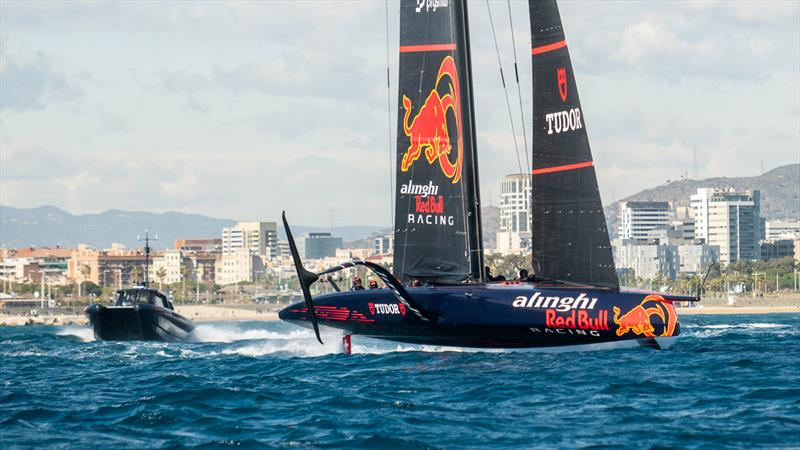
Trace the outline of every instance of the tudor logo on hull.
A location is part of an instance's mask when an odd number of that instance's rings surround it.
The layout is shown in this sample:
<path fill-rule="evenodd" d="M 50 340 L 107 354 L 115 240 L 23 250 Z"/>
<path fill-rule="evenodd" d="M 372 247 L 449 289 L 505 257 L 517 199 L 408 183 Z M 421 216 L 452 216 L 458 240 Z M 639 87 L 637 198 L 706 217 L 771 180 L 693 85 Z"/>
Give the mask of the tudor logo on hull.
<path fill-rule="evenodd" d="M 391 304 L 369 303 L 368 306 L 369 310 L 372 315 L 398 315 L 405 316 L 406 310 L 404 304 Z"/>

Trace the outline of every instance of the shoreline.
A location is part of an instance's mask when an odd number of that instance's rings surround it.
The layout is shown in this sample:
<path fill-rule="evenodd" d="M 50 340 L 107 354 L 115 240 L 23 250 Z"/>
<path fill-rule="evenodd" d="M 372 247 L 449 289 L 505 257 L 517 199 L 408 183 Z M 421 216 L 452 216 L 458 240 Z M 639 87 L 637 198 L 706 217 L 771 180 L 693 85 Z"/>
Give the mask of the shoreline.
<path fill-rule="evenodd" d="M 754 306 L 715 306 L 705 307 L 701 305 L 697 307 L 684 307 L 676 308 L 677 316 L 692 315 L 730 315 L 745 314 L 752 315 L 775 314 L 792 314 L 790 313 L 800 314 L 800 306 L 762 306 L 758 307 Z"/>
<path fill-rule="evenodd" d="M 264 306 L 246 305 L 225 305 L 221 306 L 203 305 L 177 305 L 174 310 L 179 314 L 197 323 L 212 322 L 267 321 L 275 321 L 279 319 L 276 311 L 266 311 Z M 25 315 L 15 315 L 0 313 L 0 326 L 22 326 L 41 325 L 54 326 L 77 325 L 81 326 L 89 324 L 86 315 L 73 313 L 69 314 L 42 314 L 37 316 Z"/>

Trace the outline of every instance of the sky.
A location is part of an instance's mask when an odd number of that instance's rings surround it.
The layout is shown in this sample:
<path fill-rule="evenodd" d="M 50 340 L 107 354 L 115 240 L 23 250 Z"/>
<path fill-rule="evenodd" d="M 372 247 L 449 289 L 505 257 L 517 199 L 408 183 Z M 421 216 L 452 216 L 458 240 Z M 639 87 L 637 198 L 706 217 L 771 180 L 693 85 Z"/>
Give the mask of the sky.
<path fill-rule="evenodd" d="M 284 208 L 294 223 L 310 225 L 390 225 L 391 173 L 395 160 L 399 2 L 374 1 L 53 2 L 0 1 L 0 204 L 24 208 L 51 204 L 78 214 L 113 209 L 186 212 L 239 220 L 277 220 Z M 604 204 L 681 177 L 753 176 L 780 165 L 800 162 L 800 1 L 561 1 L 560 7 Z M 530 136 L 531 108 L 530 32 L 526 1 L 469 1 L 478 147 L 483 205 L 499 203 L 499 179 L 519 170 L 516 155 Z M 501 65 L 509 81 L 510 119 L 489 14 L 494 25 Z M 515 44 L 520 72 L 519 88 L 512 78 Z"/>

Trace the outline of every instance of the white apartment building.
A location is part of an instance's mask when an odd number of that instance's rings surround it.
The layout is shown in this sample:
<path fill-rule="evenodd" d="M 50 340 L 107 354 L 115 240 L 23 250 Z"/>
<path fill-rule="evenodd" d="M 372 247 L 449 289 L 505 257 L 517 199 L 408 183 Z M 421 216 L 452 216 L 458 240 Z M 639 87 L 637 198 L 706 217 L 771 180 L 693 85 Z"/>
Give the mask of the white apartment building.
<path fill-rule="evenodd" d="M 373 254 L 378 255 L 392 254 L 394 250 L 394 234 L 388 234 L 383 236 L 377 236 L 373 238 L 372 248 Z"/>
<path fill-rule="evenodd" d="M 695 213 L 695 236 L 709 244 L 719 246 L 720 250 L 720 261 L 726 265 L 739 260 L 754 260 L 760 257 L 761 224 L 760 211 L 760 190 L 740 192 L 730 189 L 719 189 L 699 188 L 696 195 L 691 195 L 691 204 Z"/>
<path fill-rule="evenodd" d="M 678 251 L 678 246 L 673 244 L 661 245 L 656 241 L 647 242 L 634 239 L 616 239 L 611 243 L 614 254 L 615 266 L 619 269 L 632 269 L 637 277 L 644 279 L 654 279 L 660 274 L 672 279 L 676 277 L 679 268 Z"/>
<path fill-rule="evenodd" d="M 232 252 L 221 256 L 221 261 L 215 268 L 215 283 L 223 285 L 241 282 L 249 282 L 256 281 L 257 277 L 265 272 L 265 267 L 262 260 L 259 256 L 253 254 L 246 248 L 238 248 Z"/>
<path fill-rule="evenodd" d="M 688 243 L 681 245 L 677 245 L 679 266 L 678 273 L 685 273 L 705 274 L 708 268 L 711 264 L 719 261 L 720 250 L 718 246 L 701 243 Z"/>
<path fill-rule="evenodd" d="M 621 202 L 619 212 L 620 222 L 617 236 L 621 239 L 635 239 L 642 240 L 647 239 L 648 233 L 652 230 L 665 229 L 669 228 L 671 212 L 669 202 L 642 201 Z"/>
<path fill-rule="evenodd" d="M 244 248 L 250 251 L 251 254 L 261 256 L 268 259 L 272 259 L 278 256 L 277 239 L 277 226 L 275 222 L 241 222 L 233 227 L 226 227 L 222 229 L 222 255 L 229 255 L 233 254 L 239 249 Z"/>
<path fill-rule="evenodd" d="M 765 228 L 765 235 L 763 239 L 768 241 L 787 240 L 791 240 L 800 239 L 800 221 L 789 221 L 772 220 L 766 221 Z"/>
<path fill-rule="evenodd" d="M 182 268 L 185 263 L 181 250 L 166 250 L 162 255 L 153 258 L 150 264 L 148 277 L 151 283 L 161 281 L 158 277 L 159 270 L 163 267 L 165 274 L 163 283 L 169 284 L 181 282 L 183 277 Z"/>
<path fill-rule="evenodd" d="M 516 252 L 530 248 L 531 242 L 530 204 L 531 200 L 531 177 L 527 174 L 512 174 L 504 177 L 501 183 L 500 216 L 500 226 L 496 236 L 496 248 L 499 253 Z"/>

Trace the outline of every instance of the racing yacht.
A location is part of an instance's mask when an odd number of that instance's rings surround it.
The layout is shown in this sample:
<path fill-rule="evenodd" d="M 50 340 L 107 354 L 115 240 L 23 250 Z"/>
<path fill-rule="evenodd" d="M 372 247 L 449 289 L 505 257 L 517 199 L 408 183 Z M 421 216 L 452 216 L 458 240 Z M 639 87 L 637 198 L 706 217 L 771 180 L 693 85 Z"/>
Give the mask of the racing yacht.
<path fill-rule="evenodd" d="M 555 0 L 529 0 L 533 78 L 533 132 L 531 180 L 532 276 L 514 281 L 495 282 L 485 279 L 472 79 L 466 1 L 432 1 L 401 0 L 396 180 L 393 269 L 358 259 L 314 274 L 304 268 L 284 212 L 283 220 L 305 301 L 287 307 L 278 314 L 281 319 L 313 329 L 321 343 L 319 326 L 341 330 L 346 352 L 352 335 L 409 343 L 461 347 L 517 349 L 605 343 L 629 340 L 647 347 L 660 348 L 661 340 L 678 336 L 681 330 L 673 302 L 698 301 L 696 297 L 621 288 L 615 267 L 586 128 L 560 14 Z M 334 272 L 362 265 L 387 285 L 385 289 L 336 292 L 311 298 L 310 285 Z"/>

